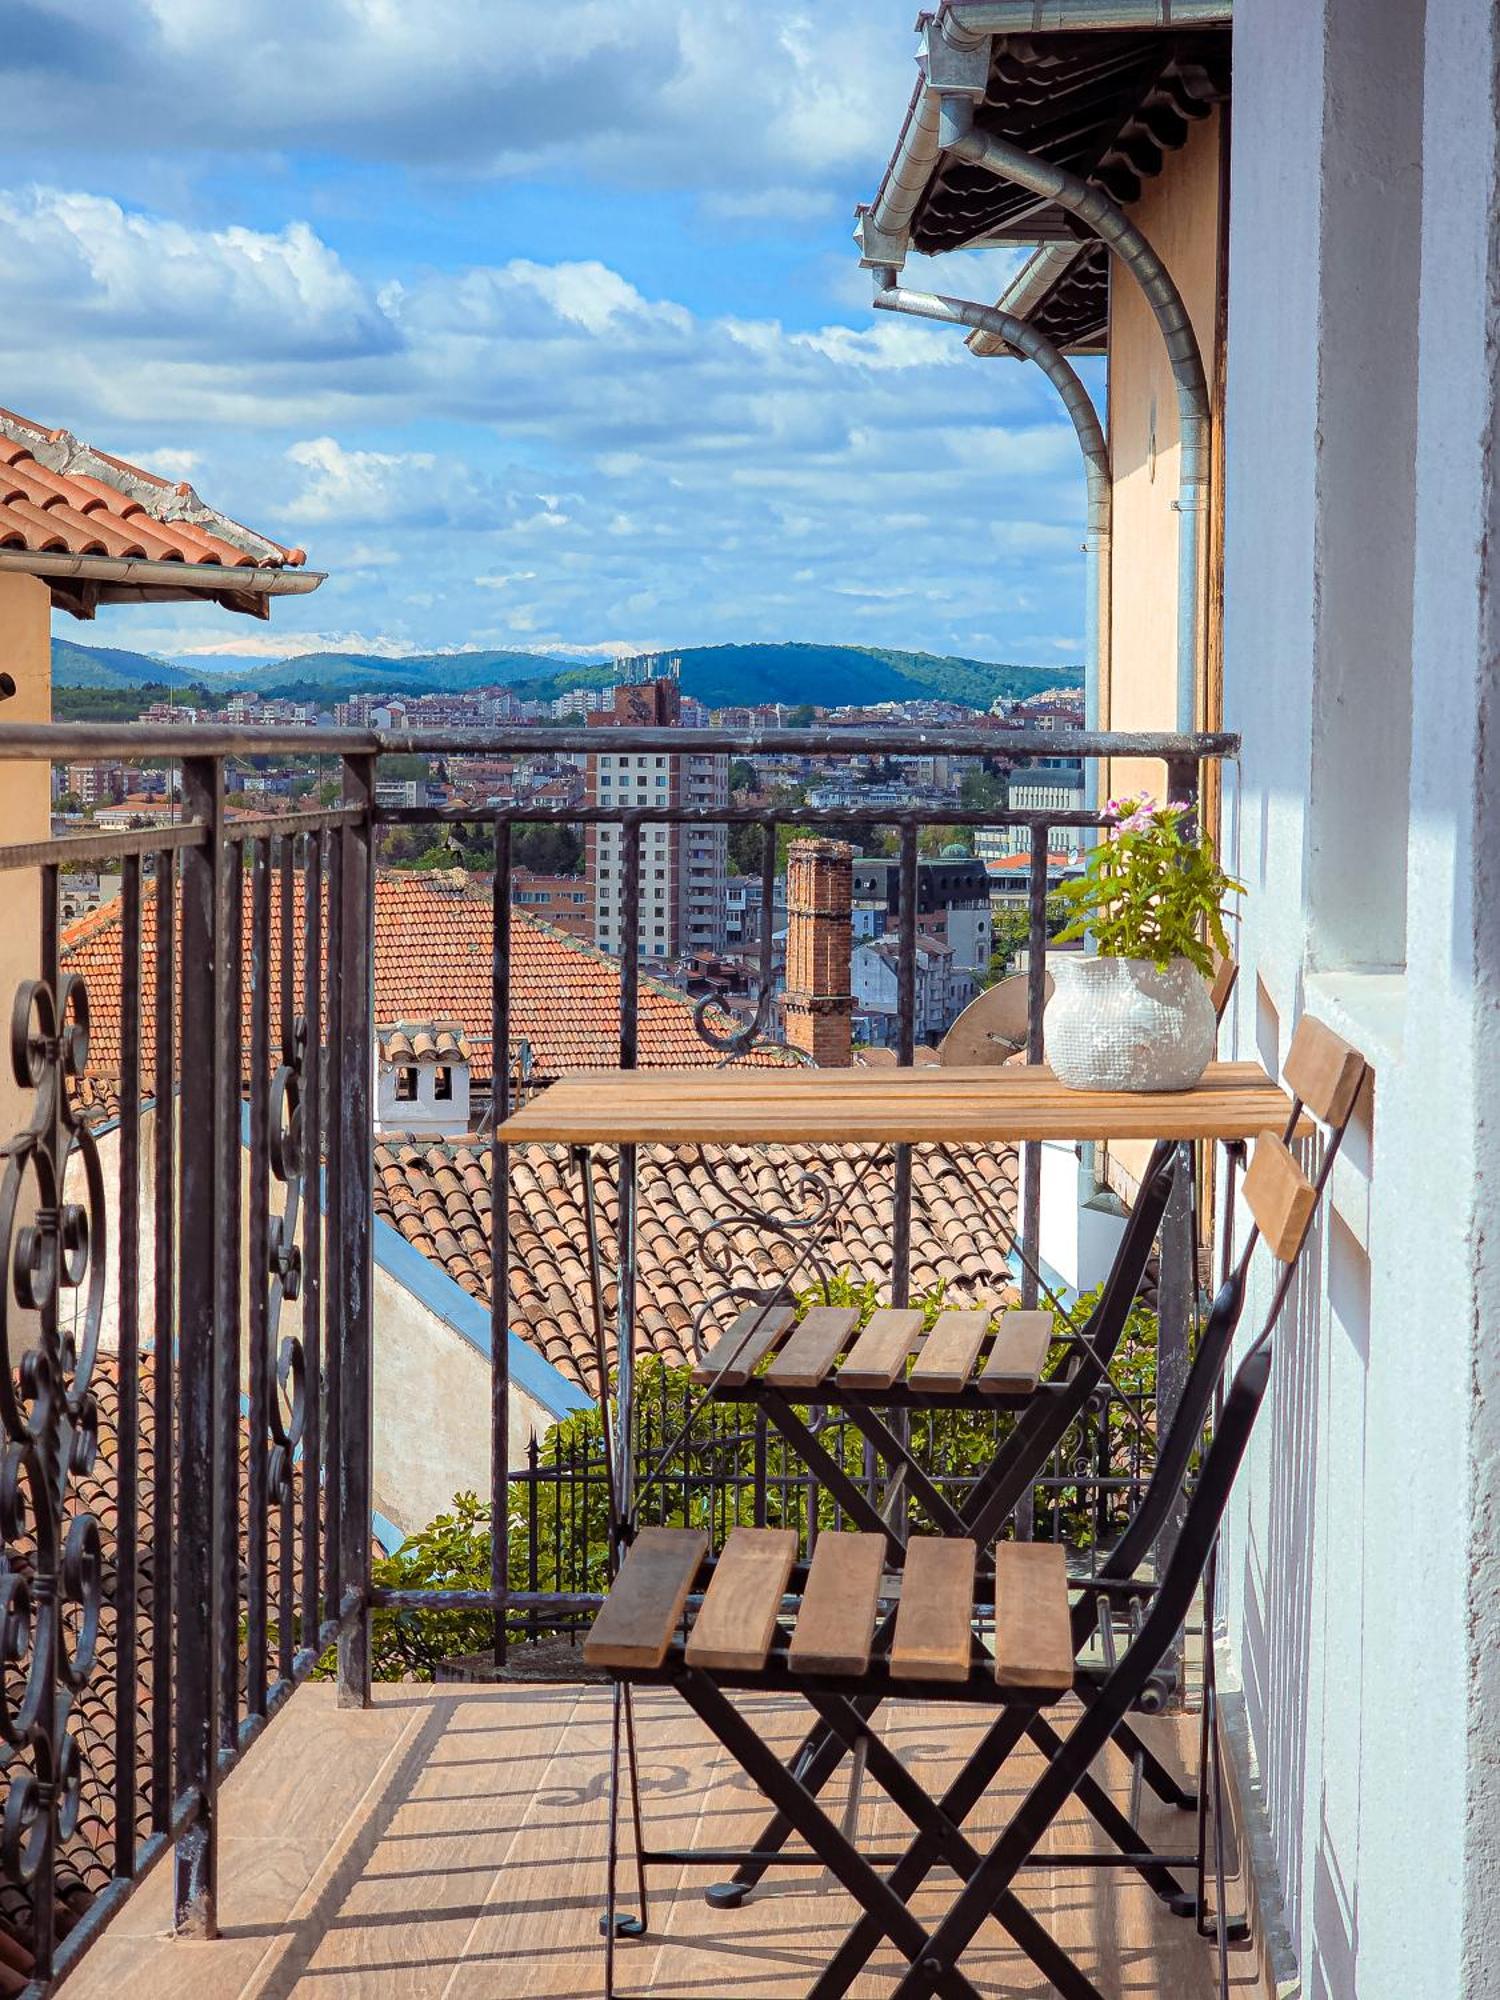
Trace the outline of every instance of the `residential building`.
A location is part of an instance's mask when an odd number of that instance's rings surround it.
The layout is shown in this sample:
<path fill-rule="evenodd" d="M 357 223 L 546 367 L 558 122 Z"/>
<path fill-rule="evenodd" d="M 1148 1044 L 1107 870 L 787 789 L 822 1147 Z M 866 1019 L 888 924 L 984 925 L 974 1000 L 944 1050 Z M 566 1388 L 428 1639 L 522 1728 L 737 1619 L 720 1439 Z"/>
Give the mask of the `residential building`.
<path fill-rule="evenodd" d="M 900 1039 L 900 947 L 898 939 L 888 936 L 854 946 L 851 962 L 854 1036 L 860 1041 L 879 1048 L 898 1048 Z M 918 1044 L 935 1045 L 980 988 L 973 969 L 957 965 L 953 947 L 939 938 L 919 935 L 916 941 L 914 993 L 914 1037 Z"/>
<path fill-rule="evenodd" d="M 988 967 L 992 946 L 989 880 L 982 859 L 960 852 L 917 861 L 917 935 L 947 943 L 952 948 L 954 965 L 964 969 L 981 972 Z M 860 857 L 854 864 L 852 890 L 857 934 L 869 939 L 897 930 L 901 919 L 900 863 L 884 857 Z"/>
<path fill-rule="evenodd" d="M 545 875 L 517 865 L 511 872 L 511 901 L 531 917 L 577 937 L 593 940 L 594 922 L 591 891 L 586 876 Z"/>
<path fill-rule="evenodd" d="M 648 819 L 641 828 L 637 950 L 642 958 L 670 960 L 687 953 L 721 953 L 726 946 L 725 888 L 728 872 L 727 827 L 686 822 L 653 824 Z M 600 749 L 589 751 L 585 781 L 588 805 L 640 809 L 716 808 L 728 804 L 728 758 L 717 754 L 670 757 L 661 752 L 615 752 L 605 747 L 611 728 L 680 726 L 680 685 L 674 677 L 616 687 L 611 710 L 588 715 L 589 726 L 599 730 Z M 622 827 L 604 822 L 587 827 L 586 871 L 593 898 L 596 944 L 617 954 L 624 945 L 624 852 Z"/>
<path fill-rule="evenodd" d="M 1499 1328 L 1487 1248 L 1500 1228 L 1492 1145 L 1500 907 L 1494 879 L 1497 517 L 1495 299 L 1500 257 L 1500 17 L 1486 0 L 1261 0 L 1235 10 L 1231 72 L 1229 6 L 1014 9 L 950 0 L 924 19 L 930 52 L 897 157 L 866 218 L 865 257 L 885 298 L 907 252 L 1039 245 L 998 302 L 1069 355 L 1105 354 L 1109 389 L 1089 720 L 1119 731 L 1224 725 L 1241 733 L 1240 763 L 1225 798 L 1211 784 L 1202 815 L 1247 888 L 1224 1052 L 1279 1067 L 1304 1012 L 1325 1020 L 1370 1060 L 1374 1083 L 1329 1184 L 1331 1210 L 1276 1339 L 1272 1419 L 1255 1439 L 1220 1555 L 1220 1675 L 1230 1769 L 1238 1769 L 1271 1983 L 1340 2000 L 1485 1992 L 1499 1941 L 1500 1778 L 1491 1752 L 1500 1633 L 1500 1550 L 1495 1539 Z M 1164 786 L 1162 766 L 1123 755 L 1104 776 L 1105 796 Z M 981 299 L 968 344 L 979 357 L 1016 353 Z M 1114 1148 L 1106 1170 L 1127 1195 L 1140 1155 Z M 1073 173 L 1117 254 L 1080 217 Z M 1220 1212 L 1219 1231 L 1244 1243 L 1244 1214 Z M 1268 1275 L 1254 1280 L 1251 1316 L 1267 1305 Z M 992 406 L 976 380 L 975 424 Z"/>
<path fill-rule="evenodd" d="M 74 796 L 85 809 L 112 803 L 124 798 L 127 789 L 127 776 L 124 764 L 115 761 L 99 762 L 74 762 L 58 768 L 58 781 L 61 794 Z"/>
<path fill-rule="evenodd" d="M 1088 810 L 1089 802 L 1081 760 L 1033 760 L 1012 769 L 1007 778 L 1006 798 L 1008 806 L 1017 811 L 1070 813 Z M 1032 842 L 1031 830 L 1023 826 L 976 827 L 974 835 L 975 853 L 985 861 L 1029 853 Z M 1075 849 L 1083 843 L 1079 832 L 1058 828 L 1052 836 L 1053 845 Z"/>
<path fill-rule="evenodd" d="M 233 612 L 263 614 L 272 596 L 315 589 L 323 577 L 306 569 L 304 552 L 271 542 L 204 505 L 192 488 L 91 448 L 65 430 L 0 410 L 0 460 L 21 504 L 0 503 L 4 567 L 0 571 L 0 657 L 15 689 L 2 706 L 4 723 L 46 722 L 51 716 L 50 612 L 55 608 L 91 619 L 100 603 L 197 600 L 216 603 Z M 44 841 L 50 830 L 51 777 L 47 765 L 9 764 L 0 787 L 0 841 Z M 36 973 L 40 894 L 21 894 L 15 877 L 16 902 L 0 932 L 0 992 L 8 994 Z M 20 1102 L 7 1071 L 0 1078 L 0 1129 L 9 1134 Z M 163 562 L 179 565 L 181 575 L 163 571 Z"/>

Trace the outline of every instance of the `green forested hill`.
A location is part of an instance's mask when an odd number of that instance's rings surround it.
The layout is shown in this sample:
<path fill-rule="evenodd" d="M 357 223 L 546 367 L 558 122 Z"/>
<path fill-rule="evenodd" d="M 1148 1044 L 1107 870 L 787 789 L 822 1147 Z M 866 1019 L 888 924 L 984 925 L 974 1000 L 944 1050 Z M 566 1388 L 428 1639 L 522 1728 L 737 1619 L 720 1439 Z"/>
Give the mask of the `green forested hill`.
<path fill-rule="evenodd" d="M 946 699 L 984 710 L 998 697 L 1015 698 L 1078 681 L 1078 667 L 1055 669 L 885 649 L 786 642 L 681 649 L 683 689 L 711 707 L 775 702 L 832 706 L 918 698 Z M 357 653 L 308 653 L 250 668 L 224 670 L 170 664 L 143 654 L 53 640 L 54 681 L 58 686 L 117 688 L 198 683 L 331 701 L 354 692 L 416 693 L 504 684 L 545 700 L 570 687 L 608 684 L 617 669 L 607 660 L 565 665 L 553 656 L 514 651 L 449 652 L 399 658 Z"/>

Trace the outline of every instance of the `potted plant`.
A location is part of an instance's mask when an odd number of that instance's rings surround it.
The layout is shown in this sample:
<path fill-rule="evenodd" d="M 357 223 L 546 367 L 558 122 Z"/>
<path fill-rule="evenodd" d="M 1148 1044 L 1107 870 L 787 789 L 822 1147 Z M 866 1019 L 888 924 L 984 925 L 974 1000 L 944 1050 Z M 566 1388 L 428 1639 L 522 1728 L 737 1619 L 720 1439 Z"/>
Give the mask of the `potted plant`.
<path fill-rule="evenodd" d="M 1223 955 L 1230 949 L 1224 921 L 1226 899 L 1243 888 L 1223 871 L 1209 841 L 1195 830 L 1193 808 L 1181 801 L 1160 805 L 1144 796 L 1107 804 L 1112 823 L 1088 857 L 1082 877 L 1060 887 L 1071 917 L 1056 942 L 1091 938 L 1097 955 L 1061 954 L 1048 959 L 1055 990 L 1044 1017 L 1046 1056 L 1060 1083 L 1083 1090 L 1173 1090 L 1189 1088 L 1202 1073 L 1215 1051 L 1216 1023 L 1207 982 L 1213 971 L 1210 943 Z"/>

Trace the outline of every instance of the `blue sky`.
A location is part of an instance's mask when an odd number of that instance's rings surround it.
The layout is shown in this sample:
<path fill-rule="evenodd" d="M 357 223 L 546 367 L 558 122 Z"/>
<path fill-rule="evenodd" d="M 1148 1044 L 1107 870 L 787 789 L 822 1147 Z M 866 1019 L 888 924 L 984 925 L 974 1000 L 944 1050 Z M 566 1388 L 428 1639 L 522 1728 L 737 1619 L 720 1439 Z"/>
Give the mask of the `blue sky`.
<path fill-rule="evenodd" d="M 332 645 L 388 652 L 509 645 L 564 655 L 758 639 L 845 641 L 1059 664 L 1082 652 L 1081 478 L 1070 429 L 1035 369 L 969 357 L 953 330 L 875 316 L 850 238 L 853 203 L 872 194 L 912 85 L 911 0 L 423 0 L 282 0 L 7 0 L 0 54 L 8 114 L 0 129 L 0 403 L 192 482 L 207 501 L 308 552 L 330 579 L 313 598 L 277 605 L 269 627 L 201 609 L 119 608 L 75 636 L 170 653 L 269 656 Z M 1014 252 L 911 263 L 909 282 L 993 299 L 1014 265 Z"/>

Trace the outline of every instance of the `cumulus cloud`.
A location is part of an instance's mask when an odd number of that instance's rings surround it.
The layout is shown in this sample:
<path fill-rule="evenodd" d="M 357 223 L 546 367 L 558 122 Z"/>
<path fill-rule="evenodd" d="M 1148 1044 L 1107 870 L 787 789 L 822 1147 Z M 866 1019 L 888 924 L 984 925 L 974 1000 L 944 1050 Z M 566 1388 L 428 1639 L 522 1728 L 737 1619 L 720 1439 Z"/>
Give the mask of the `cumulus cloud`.
<path fill-rule="evenodd" d="M 427 0 L 419 8 L 369 0 L 161 0 L 7 0 L 0 73 L 9 82 L 5 139 L 19 150 L 57 145 L 57 102 L 66 94 L 70 134 L 125 151 L 317 151 L 498 175 L 562 167 L 646 184 L 687 183 L 709 192 L 781 185 L 802 189 L 877 156 L 911 78 L 910 6 L 898 0 L 630 0 L 569 0 L 565 6 L 525 7 L 488 0 Z"/>
<path fill-rule="evenodd" d="M 1081 599 L 1081 477 L 1073 432 L 1038 372 L 1013 362 L 975 362 L 953 329 L 890 317 L 791 327 L 773 316 L 706 312 L 595 259 L 516 258 L 464 268 L 354 266 L 306 219 L 267 229 L 206 228 L 80 191 L 0 190 L 0 279 L 22 303 L 0 326 L 0 362 L 13 402 L 169 472 L 187 463 L 204 497 L 271 533 L 302 541 L 331 578 L 314 599 L 277 605 L 273 633 L 377 630 L 396 651 L 459 643 L 560 648 L 627 632 L 644 647 L 751 636 L 838 639 L 856 614 L 868 640 L 962 650 L 963 635 L 1005 622 L 1010 657 L 1050 652 L 1064 605 Z"/>
<path fill-rule="evenodd" d="M 156 215 L 129 212 L 114 199 L 90 193 L 35 187 L 0 193 L 0 281 L 15 313 L 45 312 L 51 336 L 100 332 L 195 358 L 213 350 L 216 328 L 242 354 L 248 346 L 264 356 L 299 361 L 335 359 L 387 350 L 398 337 L 393 324 L 307 223 L 295 220 L 274 234 L 237 226 L 209 231 Z"/>

